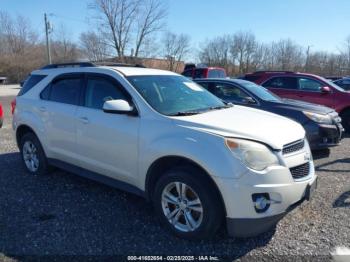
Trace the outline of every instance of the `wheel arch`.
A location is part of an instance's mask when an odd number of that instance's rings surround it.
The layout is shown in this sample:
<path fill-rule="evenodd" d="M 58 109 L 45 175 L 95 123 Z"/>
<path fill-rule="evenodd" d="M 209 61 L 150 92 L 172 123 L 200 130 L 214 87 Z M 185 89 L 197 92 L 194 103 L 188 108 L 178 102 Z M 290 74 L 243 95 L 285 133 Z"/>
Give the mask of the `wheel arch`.
<path fill-rule="evenodd" d="M 28 133 L 32 133 L 38 138 L 39 142 L 40 140 L 38 136 L 34 130 L 32 128 L 25 124 L 21 124 L 21 125 L 17 127 L 16 132 L 16 140 L 18 148 L 20 148 L 20 141 L 24 134 Z"/>
<path fill-rule="evenodd" d="M 202 166 L 190 159 L 185 157 L 179 156 L 164 156 L 159 158 L 152 163 L 148 169 L 146 174 L 145 185 L 145 195 L 147 200 L 149 201 L 152 199 L 152 195 L 156 184 L 159 179 L 164 173 L 167 169 L 168 170 L 173 167 L 184 166 L 190 166 L 202 171 L 199 173 L 203 174 L 203 179 L 207 179 L 212 186 L 219 198 L 225 217 L 226 213 L 225 203 L 221 193 L 216 183 L 208 173 Z"/>

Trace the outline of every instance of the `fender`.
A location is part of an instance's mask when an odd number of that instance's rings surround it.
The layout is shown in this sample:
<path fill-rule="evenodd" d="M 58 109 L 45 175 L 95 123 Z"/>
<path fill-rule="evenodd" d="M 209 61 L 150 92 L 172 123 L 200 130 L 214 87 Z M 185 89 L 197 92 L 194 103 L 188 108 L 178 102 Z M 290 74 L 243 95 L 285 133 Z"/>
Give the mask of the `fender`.
<path fill-rule="evenodd" d="M 218 136 L 202 132 L 192 132 L 184 127 L 182 132 L 171 132 L 172 134 L 167 133 L 166 136 L 159 137 L 155 139 L 140 145 L 139 173 L 141 184 L 138 186 L 142 189 L 145 190 L 146 175 L 149 169 L 154 162 L 161 158 L 169 156 L 176 156 L 185 158 L 195 163 L 204 169 L 210 176 L 226 178 L 240 178 L 247 170 L 241 165 L 234 165 L 232 154 L 226 146 L 223 137 Z"/>

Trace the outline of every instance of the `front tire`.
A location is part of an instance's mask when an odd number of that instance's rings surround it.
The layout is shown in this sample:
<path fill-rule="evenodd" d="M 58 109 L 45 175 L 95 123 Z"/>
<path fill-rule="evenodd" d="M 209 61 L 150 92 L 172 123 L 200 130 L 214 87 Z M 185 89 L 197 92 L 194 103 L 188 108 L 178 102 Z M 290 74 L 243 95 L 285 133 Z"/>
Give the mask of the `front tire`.
<path fill-rule="evenodd" d="M 27 133 L 23 135 L 20 141 L 20 150 L 24 166 L 29 173 L 35 175 L 41 175 L 45 174 L 49 171 L 49 167 L 46 156 L 40 142 L 36 136 L 32 133 Z"/>
<path fill-rule="evenodd" d="M 212 238 L 222 224 L 223 218 L 223 208 L 219 196 L 215 193 L 215 189 L 210 181 L 203 172 L 195 168 L 188 167 L 173 169 L 165 173 L 156 184 L 155 191 L 153 195 L 153 201 L 156 212 L 161 222 L 167 229 L 180 238 L 189 239 L 205 239 Z"/>

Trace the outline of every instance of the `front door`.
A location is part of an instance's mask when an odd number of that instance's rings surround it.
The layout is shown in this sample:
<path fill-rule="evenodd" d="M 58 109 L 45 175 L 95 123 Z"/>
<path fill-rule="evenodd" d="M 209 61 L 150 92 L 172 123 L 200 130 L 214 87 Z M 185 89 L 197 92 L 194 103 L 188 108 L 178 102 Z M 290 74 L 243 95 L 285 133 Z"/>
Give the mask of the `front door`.
<path fill-rule="evenodd" d="M 130 98 L 119 82 L 114 78 L 100 74 L 87 74 L 85 84 L 84 100 L 83 105 L 78 108 L 77 113 L 77 143 L 80 154 L 80 162 L 83 168 L 129 183 L 134 183 L 137 175 L 138 149 L 139 116 L 133 116 L 118 114 L 105 113 L 103 110 L 104 101 L 120 99 L 130 101 Z"/>

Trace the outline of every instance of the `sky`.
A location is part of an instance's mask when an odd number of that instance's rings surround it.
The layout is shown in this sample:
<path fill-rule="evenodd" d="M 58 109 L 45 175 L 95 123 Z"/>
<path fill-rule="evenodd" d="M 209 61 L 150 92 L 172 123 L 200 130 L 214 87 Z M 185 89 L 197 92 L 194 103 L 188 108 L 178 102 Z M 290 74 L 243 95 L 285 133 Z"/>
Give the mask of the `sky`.
<path fill-rule="evenodd" d="M 350 33 L 350 0 L 240 0 L 164 0 L 168 8 L 168 15 L 166 19 L 166 29 L 176 33 L 184 33 L 190 36 L 193 45 L 197 47 L 206 40 L 221 35 L 234 33 L 238 31 L 250 31 L 255 34 L 258 40 L 265 42 L 277 41 L 282 38 L 289 38 L 305 47 L 310 46 L 311 52 L 319 50 L 333 52 L 337 52 L 342 46 L 345 39 Z M 78 40 L 80 33 L 90 29 L 94 26 L 91 18 L 92 12 L 87 7 L 91 0 L 0 0 L 0 10 L 15 15 L 19 14 L 29 18 L 32 27 L 40 32 L 44 33 L 44 26 L 43 17 L 44 13 L 51 14 L 49 18 L 54 27 L 54 32 L 63 25 L 74 40 Z"/>

